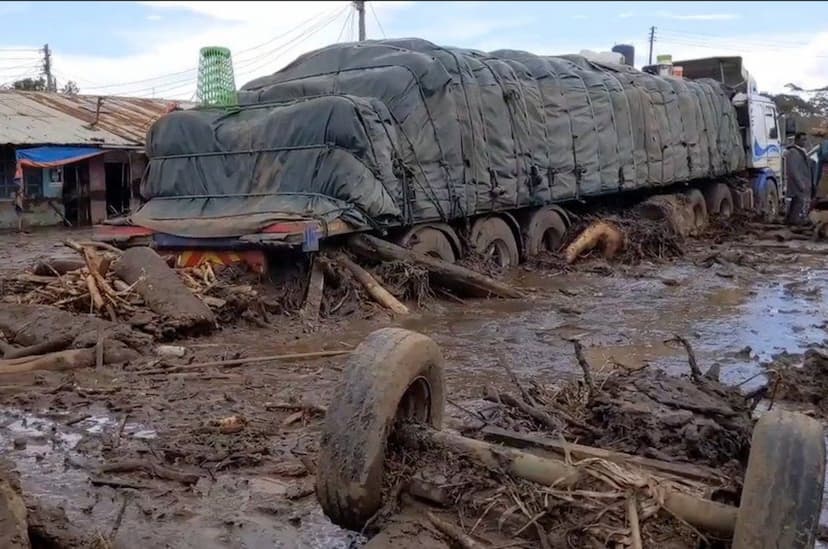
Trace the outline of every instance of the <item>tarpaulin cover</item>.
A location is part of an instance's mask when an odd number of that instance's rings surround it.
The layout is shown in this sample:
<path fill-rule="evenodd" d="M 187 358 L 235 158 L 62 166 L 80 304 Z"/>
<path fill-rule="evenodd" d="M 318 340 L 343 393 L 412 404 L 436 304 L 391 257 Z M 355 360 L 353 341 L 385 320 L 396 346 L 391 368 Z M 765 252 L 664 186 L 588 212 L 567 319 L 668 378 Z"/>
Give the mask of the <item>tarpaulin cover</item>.
<path fill-rule="evenodd" d="M 239 93 L 240 108 L 184 111 L 167 114 L 151 128 L 146 142 L 150 164 L 141 192 L 148 201 L 132 218 L 132 223 L 183 236 L 232 236 L 254 232 L 280 219 L 308 217 L 327 219 L 340 216 L 360 227 L 393 226 L 429 220 L 450 220 L 481 213 L 719 176 L 744 168 L 744 155 L 738 122 L 726 91 L 713 80 L 692 81 L 652 76 L 626 66 L 596 63 L 579 56 L 544 57 L 510 49 L 490 53 L 437 46 L 421 39 L 398 39 L 335 45 L 307 53 L 277 73 L 249 82 Z"/>
<path fill-rule="evenodd" d="M 35 167 L 56 167 L 72 163 L 105 153 L 106 151 L 98 148 L 82 147 L 45 146 L 25 149 L 16 149 L 16 156 L 17 162 L 21 165 Z"/>

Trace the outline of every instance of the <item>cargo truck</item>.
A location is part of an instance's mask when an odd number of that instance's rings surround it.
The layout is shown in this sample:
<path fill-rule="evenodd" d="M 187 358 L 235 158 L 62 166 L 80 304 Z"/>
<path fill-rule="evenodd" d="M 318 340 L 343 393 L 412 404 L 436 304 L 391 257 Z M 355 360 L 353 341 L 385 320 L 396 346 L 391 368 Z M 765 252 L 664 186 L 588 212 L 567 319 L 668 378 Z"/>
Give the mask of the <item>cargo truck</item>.
<path fill-rule="evenodd" d="M 124 245 L 149 245 L 178 254 L 179 264 L 243 261 L 262 271 L 279 250 L 317 250 L 321 241 L 364 230 L 451 262 L 475 248 L 508 267 L 543 251 L 557 249 L 569 223 L 568 209 L 575 205 L 582 209 L 601 202 L 634 202 L 655 194 L 685 194 L 693 206 L 724 217 L 741 208 L 754 208 L 774 216 L 785 195 L 781 155 L 786 130 L 773 102 L 760 94 L 738 56 L 679 61 L 684 77 L 659 76 L 625 65 L 574 55 L 553 57 L 512 50 L 486 52 L 438 46 L 421 39 L 393 39 L 334 45 L 307 53 L 276 73 L 247 83 L 238 93 L 238 105 L 172 112 L 159 119 L 148 132 L 146 147 L 149 163 L 140 189 L 145 203 L 130 216 L 111 220 L 96 229 L 96 238 Z"/>

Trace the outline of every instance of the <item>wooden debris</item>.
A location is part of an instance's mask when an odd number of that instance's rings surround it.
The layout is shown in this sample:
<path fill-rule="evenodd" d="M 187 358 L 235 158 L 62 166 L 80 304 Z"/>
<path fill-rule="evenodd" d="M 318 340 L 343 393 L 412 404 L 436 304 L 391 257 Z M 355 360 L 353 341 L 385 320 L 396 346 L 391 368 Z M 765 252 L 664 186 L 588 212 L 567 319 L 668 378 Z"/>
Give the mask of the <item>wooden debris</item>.
<path fill-rule="evenodd" d="M 41 343 L 17 349 L 10 349 L 2 355 L 4 359 L 14 359 L 24 357 L 29 357 L 64 350 L 72 344 L 74 337 L 64 336 L 59 337 L 45 341 Z"/>
<path fill-rule="evenodd" d="M 352 273 L 357 280 L 363 285 L 371 297 L 378 303 L 389 309 L 395 313 L 404 315 L 409 313 L 408 308 L 398 300 L 389 292 L 369 273 L 344 254 L 337 255 L 337 261 Z"/>
<path fill-rule="evenodd" d="M 351 354 L 352 350 L 339 350 L 337 351 L 324 351 L 255 357 L 244 358 L 174 366 L 167 368 L 140 371 L 139 373 L 143 375 L 151 375 L 192 370 L 214 367 L 232 367 L 255 363 L 275 361 L 296 360 L 331 357 Z"/>
<path fill-rule="evenodd" d="M 427 512 L 426 515 L 431 522 L 438 531 L 447 536 L 458 544 L 463 549 L 482 549 L 485 547 L 459 528 L 437 517 L 431 512 Z"/>
<path fill-rule="evenodd" d="M 360 255 L 372 260 L 403 261 L 413 262 L 427 268 L 442 284 L 455 288 L 469 295 L 480 297 L 486 297 L 493 296 L 507 298 L 518 298 L 523 297 L 522 293 L 514 288 L 489 277 L 454 264 L 448 263 L 439 259 L 404 248 L 370 235 L 359 234 L 351 237 L 348 241 L 351 248 Z"/>
<path fill-rule="evenodd" d="M 200 478 L 199 474 L 185 472 L 150 461 L 146 459 L 130 459 L 107 463 L 99 468 L 99 473 L 124 473 L 137 471 L 141 471 L 158 478 L 179 482 L 186 485 L 195 484 Z"/>
<path fill-rule="evenodd" d="M 626 238 L 623 232 L 615 225 L 606 221 L 596 221 L 584 230 L 566 249 L 565 254 L 566 262 L 570 264 L 574 263 L 577 258 L 583 254 L 597 247 L 601 249 L 604 259 L 612 259 L 618 252 L 623 250 L 626 242 Z"/>
<path fill-rule="evenodd" d="M 306 322 L 315 323 L 318 321 L 319 317 L 320 308 L 324 292 L 325 278 L 323 266 L 321 261 L 316 257 L 311 260 L 311 270 L 305 300 L 300 315 Z"/>

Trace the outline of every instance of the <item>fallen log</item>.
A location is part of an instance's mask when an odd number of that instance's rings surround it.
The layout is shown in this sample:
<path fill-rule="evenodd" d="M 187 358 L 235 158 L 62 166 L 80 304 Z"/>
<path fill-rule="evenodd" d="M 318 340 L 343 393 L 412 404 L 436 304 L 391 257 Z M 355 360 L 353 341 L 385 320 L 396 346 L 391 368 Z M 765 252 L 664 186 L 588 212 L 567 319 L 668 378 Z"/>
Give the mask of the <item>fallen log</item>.
<path fill-rule="evenodd" d="M 292 360 L 320 358 L 339 356 L 352 353 L 352 350 L 337 350 L 335 351 L 323 351 L 303 353 L 298 353 L 268 356 L 244 358 L 174 366 L 167 368 L 140 371 L 140 375 L 153 375 L 171 373 L 214 367 L 232 367 L 255 363 L 284 360 Z"/>
<path fill-rule="evenodd" d="M 38 262 L 33 269 L 33 274 L 40 276 L 49 276 L 53 277 L 57 275 L 63 275 L 69 272 L 81 269 L 85 266 L 85 262 L 79 259 L 71 258 L 52 258 L 54 259 L 45 260 Z"/>
<path fill-rule="evenodd" d="M 370 235 L 359 234 L 351 237 L 348 242 L 350 247 L 361 256 L 375 260 L 379 258 L 388 261 L 408 261 L 424 266 L 444 285 L 454 287 L 468 295 L 479 297 L 487 297 L 494 296 L 506 298 L 520 298 L 524 295 L 515 288 L 486 276 L 454 264 L 448 263 L 439 259 L 404 248 Z"/>
<path fill-rule="evenodd" d="M 344 254 L 338 254 L 337 261 L 352 273 L 376 302 L 397 314 L 409 314 L 409 309 L 384 288 L 374 277 Z"/>
<path fill-rule="evenodd" d="M 0 375 L 13 374 L 47 370 L 52 371 L 59 371 L 93 367 L 96 362 L 96 349 L 94 348 L 74 349 L 45 354 L 37 356 L 6 360 L 0 360 Z M 125 362 L 137 358 L 138 354 L 117 342 L 106 342 L 108 347 L 105 351 L 104 356 L 107 363 L 116 363 Z"/>
<path fill-rule="evenodd" d="M 626 238 L 623 232 L 615 225 L 606 221 L 596 221 L 586 228 L 567 248 L 565 252 L 565 256 L 567 264 L 572 264 L 580 255 L 597 247 L 600 248 L 605 259 L 612 259 L 616 254 L 624 249 L 626 242 Z"/>
<path fill-rule="evenodd" d="M 125 473 L 137 471 L 141 471 L 158 478 L 178 482 L 189 485 L 194 484 L 199 480 L 200 475 L 195 473 L 185 472 L 146 460 L 133 459 L 108 463 L 100 467 L 98 473 Z"/>
<path fill-rule="evenodd" d="M 484 546 L 465 533 L 460 528 L 440 519 L 430 512 L 425 514 L 437 530 L 455 542 L 463 549 L 483 549 Z"/>
<path fill-rule="evenodd" d="M 210 308 L 194 295 L 184 284 L 179 277 L 154 250 L 147 247 L 133 247 L 124 252 L 115 265 L 115 274 L 129 284 L 134 284 L 137 291 L 151 310 L 161 316 L 164 323 L 176 331 L 195 333 L 210 332 L 215 326 L 215 318 Z"/>
<path fill-rule="evenodd" d="M 74 337 L 64 335 L 31 346 L 10 350 L 3 355 L 3 359 L 14 359 L 65 350 L 72 344 Z"/>

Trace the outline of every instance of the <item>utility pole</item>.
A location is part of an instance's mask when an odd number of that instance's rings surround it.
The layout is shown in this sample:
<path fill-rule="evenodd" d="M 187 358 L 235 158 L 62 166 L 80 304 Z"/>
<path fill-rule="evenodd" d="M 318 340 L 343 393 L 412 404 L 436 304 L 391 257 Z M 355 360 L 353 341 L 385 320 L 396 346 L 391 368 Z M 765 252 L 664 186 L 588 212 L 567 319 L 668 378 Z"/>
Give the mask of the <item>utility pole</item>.
<path fill-rule="evenodd" d="M 43 60 L 43 68 L 44 74 L 46 78 L 46 92 L 56 92 L 56 84 L 53 79 L 52 73 L 51 56 L 51 52 L 48 44 L 45 44 L 43 50 L 44 59 Z"/>
<path fill-rule="evenodd" d="M 365 0 L 354 0 L 353 5 L 356 10 L 358 14 L 359 41 L 363 41 L 366 39 L 365 22 Z"/>
<path fill-rule="evenodd" d="M 656 27 L 651 25 L 649 36 L 649 58 L 648 65 L 652 65 L 653 61 L 653 46 L 655 39 L 655 35 Z"/>

